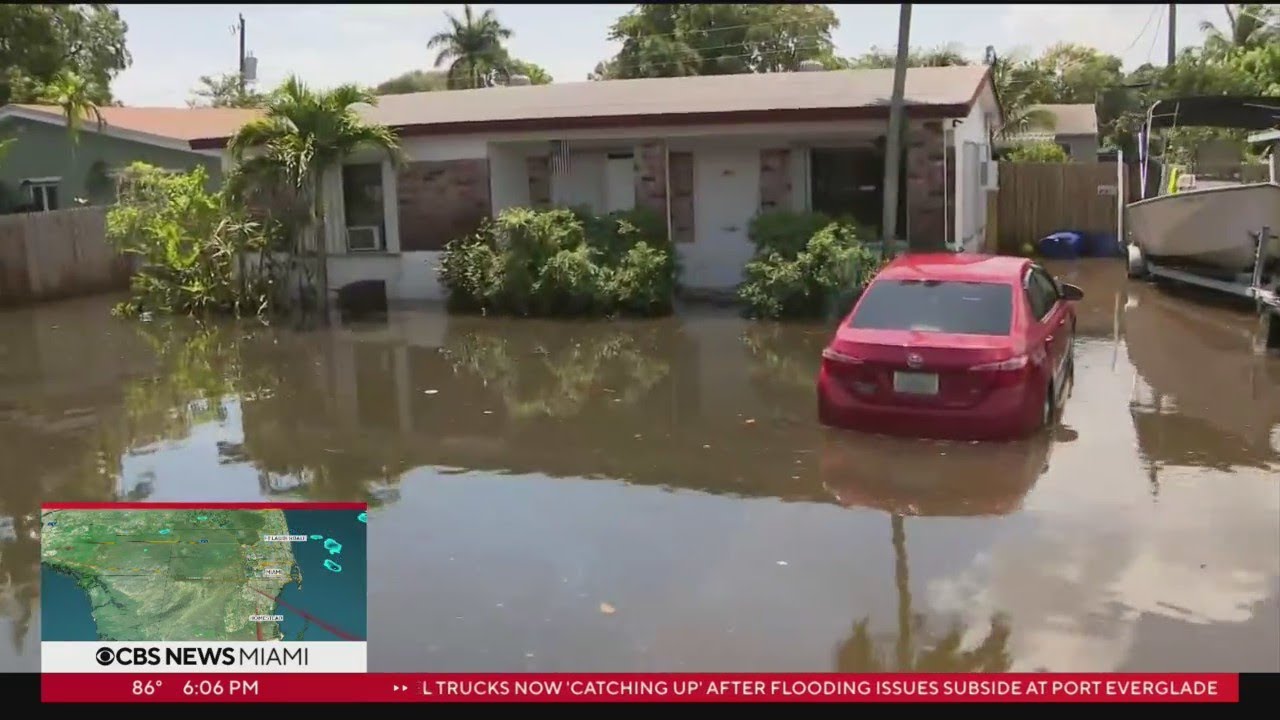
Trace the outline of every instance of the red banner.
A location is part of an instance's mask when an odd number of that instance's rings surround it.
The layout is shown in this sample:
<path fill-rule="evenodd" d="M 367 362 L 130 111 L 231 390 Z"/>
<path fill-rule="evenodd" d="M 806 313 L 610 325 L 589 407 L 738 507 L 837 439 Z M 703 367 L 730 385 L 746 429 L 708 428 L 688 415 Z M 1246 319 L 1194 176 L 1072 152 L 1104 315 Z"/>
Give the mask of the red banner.
<path fill-rule="evenodd" d="M 1232 674 L 806 674 L 603 674 L 452 674 L 265 674 L 240 676 L 223 674 L 43 674 L 42 695 L 44 702 L 645 702 L 1209 702 L 1238 702 L 1239 676 Z"/>

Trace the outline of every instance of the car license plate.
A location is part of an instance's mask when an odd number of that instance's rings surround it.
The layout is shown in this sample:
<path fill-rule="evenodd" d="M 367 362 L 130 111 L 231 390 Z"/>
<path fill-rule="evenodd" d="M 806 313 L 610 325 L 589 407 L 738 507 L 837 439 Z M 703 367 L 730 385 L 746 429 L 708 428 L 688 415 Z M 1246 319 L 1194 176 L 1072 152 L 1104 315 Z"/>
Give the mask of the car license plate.
<path fill-rule="evenodd" d="M 893 380 L 895 392 L 908 394 L 931 395 L 937 395 L 939 384 L 937 374 L 895 371 Z"/>

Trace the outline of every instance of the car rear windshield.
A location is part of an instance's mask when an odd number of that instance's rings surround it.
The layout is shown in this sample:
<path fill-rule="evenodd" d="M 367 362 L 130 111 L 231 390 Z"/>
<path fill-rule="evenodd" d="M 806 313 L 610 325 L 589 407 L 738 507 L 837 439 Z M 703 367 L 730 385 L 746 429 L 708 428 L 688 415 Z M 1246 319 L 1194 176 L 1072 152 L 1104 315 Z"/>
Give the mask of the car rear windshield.
<path fill-rule="evenodd" d="M 852 328 L 1001 336 L 1010 334 L 1013 306 L 1013 289 L 1011 285 L 980 282 L 901 280 L 877 280 L 866 290 L 849 324 Z"/>

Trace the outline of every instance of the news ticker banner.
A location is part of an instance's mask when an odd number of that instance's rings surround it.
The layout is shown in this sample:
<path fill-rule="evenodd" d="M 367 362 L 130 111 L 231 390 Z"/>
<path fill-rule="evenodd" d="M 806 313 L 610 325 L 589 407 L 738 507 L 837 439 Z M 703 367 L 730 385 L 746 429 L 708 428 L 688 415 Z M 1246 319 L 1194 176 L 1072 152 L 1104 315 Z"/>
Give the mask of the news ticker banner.
<path fill-rule="evenodd" d="M 41 670 L 46 673 L 96 673 L 122 675 L 181 673 L 226 674 L 364 673 L 367 668 L 367 506 L 362 503 L 51 503 L 41 507 Z"/>
<path fill-rule="evenodd" d="M 996 702 L 1239 703 L 1242 677 L 1234 674 L 749 674 L 330 674 L 72 674 L 54 673 L 40 677 L 44 702 L 248 702 L 369 703 L 639 702 L 660 703 L 697 702 L 891 702 L 914 703 Z"/>

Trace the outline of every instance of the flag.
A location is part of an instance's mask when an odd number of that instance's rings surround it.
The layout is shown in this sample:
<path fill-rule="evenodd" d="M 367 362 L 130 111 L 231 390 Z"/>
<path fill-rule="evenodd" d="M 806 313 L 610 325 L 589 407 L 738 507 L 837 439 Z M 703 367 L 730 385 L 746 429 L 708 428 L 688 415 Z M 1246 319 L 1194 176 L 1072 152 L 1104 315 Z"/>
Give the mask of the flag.
<path fill-rule="evenodd" d="M 564 176 L 570 174 L 570 151 L 568 141 L 556 140 L 551 142 L 550 162 L 552 174 Z"/>

